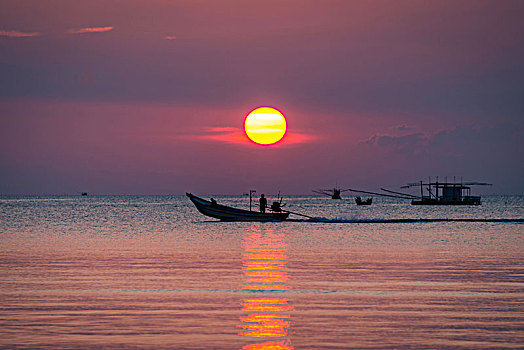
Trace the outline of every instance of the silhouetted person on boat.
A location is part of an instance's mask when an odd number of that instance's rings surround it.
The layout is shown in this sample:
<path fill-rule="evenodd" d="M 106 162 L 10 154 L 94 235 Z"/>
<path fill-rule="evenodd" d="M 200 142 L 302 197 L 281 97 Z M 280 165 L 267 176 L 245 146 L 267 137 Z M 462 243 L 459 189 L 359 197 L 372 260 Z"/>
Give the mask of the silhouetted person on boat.
<path fill-rule="evenodd" d="M 215 199 L 211 198 L 211 202 L 212 206 L 217 206 L 217 203 Z"/>
<path fill-rule="evenodd" d="M 267 206 L 267 199 L 266 199 L 264 194 L 261 194 L 261 196 L 259 200 L 260 206 L 260 212 L 265 213 L 265 210 Z"/>

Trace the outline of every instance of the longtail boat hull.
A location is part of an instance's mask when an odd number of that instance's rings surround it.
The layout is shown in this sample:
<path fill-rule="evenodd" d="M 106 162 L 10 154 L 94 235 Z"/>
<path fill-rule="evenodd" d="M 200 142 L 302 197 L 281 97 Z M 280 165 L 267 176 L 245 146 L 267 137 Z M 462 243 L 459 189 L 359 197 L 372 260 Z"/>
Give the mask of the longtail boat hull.
<path fill-rule="evenodd" d="M 427 198 L 420 200 L 412 200 L 411 204 L 414 205 L 481 205 L 481 198 L 479 195 L 478 197 L 462 198 L 464 199 L 448 201 L 433 199 L 434 198 L 428 199 Z"/>
<path fill-rule="evenodd" d="M 285 221 L 290 214 L 287 212 L 273 212 L 263 213 L 235 208 L 218 204 L 215 204 L 190 193 L 186 193 L 186 195 L 196 207 L 198 211 L 204 215 L 224 221 Z"/>

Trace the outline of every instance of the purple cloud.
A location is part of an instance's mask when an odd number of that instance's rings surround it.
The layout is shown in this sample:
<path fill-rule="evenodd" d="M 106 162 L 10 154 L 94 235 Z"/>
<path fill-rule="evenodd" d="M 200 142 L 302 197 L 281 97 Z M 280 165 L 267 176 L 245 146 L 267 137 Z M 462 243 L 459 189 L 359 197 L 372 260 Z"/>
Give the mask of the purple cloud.
<path fill-rule="evenodd" d="M 376 134 L 364 141 L 361 141 L 360 144 L 378 148 L 386 149 L 397 152 L 418 154 L 423 153 L 428 153 L 452 155 L 464 154 L 469 152 L 474 153 L 482 151 L 494 150 L 493 145 L 499 145 L 504 144 L 516 137 L 520 133 L 520 129 L 516 126 L 512 124 L 503 124 L 482 127 L 470 124 L 466 124 L 428 134 L 418 132 L 400 136 L 383 134 Z"/>
<path fill-rule="evenodd" d="M 413 128 L 405 124 L 403 124 L 397 127 L 398 132 L 399 131 L 409 131 L 413 130 Z"/>
<path fill-rule="evenodd" d="M 427 150 L 430 140 L 427 136 L 422 133 L 413 133 L 411 134 L 401 136 L 385 135 L 376 134 L 372 136 L 367 140 L 361 142 L 360 144 L 387 149 L 403 153 L 423 153 Z"/>
<path fill-rule="evenodd" d="M 501 124 L 479 126 L 471 124 L 459 125 L 453 128 L 426 134 L 416 133 L 400 136 L 375 134 L 365 141 L 360 142 L 360 150 L 380 164 L 387 164 L 388 169 L 393 168 L 393 164 L 400 169 L 410 169 L 413 179 L 431 175 L 464 176 L 469 179 L 482 181 L 493 182 L 505 191 L 524 174 L 524 167 L 521 161 L 523 155 L 524 144 L 523 129 L 512 123 L 499 123 Z M 405 171 L 400 171 L 399 176 L 406 177 Z"/>

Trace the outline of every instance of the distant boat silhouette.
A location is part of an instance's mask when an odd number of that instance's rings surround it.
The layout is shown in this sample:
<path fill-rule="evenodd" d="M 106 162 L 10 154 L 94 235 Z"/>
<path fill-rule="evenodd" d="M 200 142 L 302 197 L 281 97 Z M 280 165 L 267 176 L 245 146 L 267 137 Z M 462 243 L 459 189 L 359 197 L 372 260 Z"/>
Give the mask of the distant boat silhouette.
<path fill-rule="evenodd" d="M 435 182 L 431 182 L 430 178 L 427 184 L 422 181 L 418 183 L 411 183 L 401 187 L 402 188 L 420 187 L 420 197 L 411 201 L 411 205 L 481 205 L 481 196 L 471 196 L 471 186 L 475 185 L 480 186 L 490 186 L 493 184 L 477 182 L 444 182 L 438 182 L 438 176 Z M 428 195 L 424 195 L 424 186 L 428 186 L 426 188 Z"/>
<path fill-rule="evenodd" d="M 371 205 L 372 203 L 372 198 L 369 198 L 366 200 L 364 202 L 360 196 L 357 196 L 355 199 L 356 204 L 359 205 Z"/>
<path fill-rule="evenodd" d="M 312 192 L 319 194 L 321 194 L 331 196 L 332 199 L 341 199 L 341 193 L 344 192 L 349 191 L 349 189 L 340 190 L 342 189 L 335 187 L 332 189 L 326 189 L 312 190 Z"/>
<path fill-rule="evenodd" d="M 89 194 L 86 192 L 81 192 L 81 196 L 86 196 Z"/>
<path fill-rule="evenodd" d="M 411 205 L 481 205 L 481 196 L 471 196 L 471 186 L 493 186 L 489 183 L 477 182 L 447 182 L 447 179 L 443 182 L 439 182 L 437 177 L 435 182 L 431 182 L 431 177 L 427 183 L 422 182 L 410 183 L 399 188 L 420 187 L 420 196 L 390 190 L 383 188 L 380 189 L 388 194 L 354 189 L 349 190 L 353 192 L 376 195 L 380 196 L 412 200 Z M 424 195 L 424 187 L 428 194 Z"/>

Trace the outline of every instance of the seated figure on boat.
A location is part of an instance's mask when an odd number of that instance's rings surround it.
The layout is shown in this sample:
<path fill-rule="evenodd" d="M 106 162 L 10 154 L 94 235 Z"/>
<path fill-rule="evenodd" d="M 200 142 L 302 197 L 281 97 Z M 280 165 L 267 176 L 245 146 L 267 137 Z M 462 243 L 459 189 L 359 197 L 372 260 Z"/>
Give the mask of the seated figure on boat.
<path fill-rule="evenodd" d="M 274 201 L 271 206 L 270 208 L 272 212 L 280 212 L 282 211 L 281 207 L 281 203 L 277 201 Z"/>

